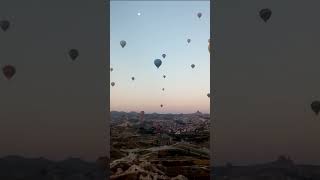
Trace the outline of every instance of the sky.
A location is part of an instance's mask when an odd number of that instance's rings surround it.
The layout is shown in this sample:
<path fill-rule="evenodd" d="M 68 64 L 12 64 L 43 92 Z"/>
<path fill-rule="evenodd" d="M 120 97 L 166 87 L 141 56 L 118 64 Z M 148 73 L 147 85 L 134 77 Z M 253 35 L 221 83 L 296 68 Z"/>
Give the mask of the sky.
<path fill-rule="evenodd" d="M 210 91 L 210 56 L 208 50 L 208 40 L 210 36 L 210 2 L 206 1 L 162 1 L 110 1 L 110 66 L 114 69 L 110 74 L 110 82 L 115 82 L 115 86 L 110 86 L 110 105 L 111 111 L 144 111 L 147 113 L 192 113 L 198 110 L 207 114 L 210 109 L 210 99 L 206 96 Z M 162 64 L 158 70 L 154 64 L 154 59 L 162 59 Z M 127 43 L 123 49 L 120 45 L 120 40 L 125 40 Z M 200 20 L 197 16 L 198 11 L 202 13 Z M 191 43 L 187 44 L 187 39 L 191 39 Z M 191 69 L 191 64 L 195 64 L 195 68 Z M 162 54 L 167 54 L 164 60 Z M 133 82 L 130 77 L 136 77 Z M 163 108 L 159 107 L 163 103 Z M 166 75 L 165 79 L 161 76 Z M 165 87 L 165 91 L 161 90 Z"/>
<path fill-rule="evenodd" d="M 313 1 L 285 0 L 281 1 L 275 0 L 262 1 L 250 0 L 246 1 L 238 0 L 218 0 L 214 9 L 214 30 L 215 54 L 213 87 L 216 92 L 213 104 L 214 111 L 213 134 L 213 157 L 214 164 L 223 164 L 230 162 L 236 165 L 247 164 L 263 163 L 275 160 L 280 154 L 289 155 L 296 163 L 305 164 L 320 164 L 320 145 L 319 141 L 320 133 L 320 118 L 314 114 L 310 107 L 311 102 L 320 98 L 319 67 L 320 29 L 317 10 L 320 5 L 320 1 Z M 258 15 L 258 11 L 263 8 L 270 8 L 273 12 L 269 21 L 265 24 Z"/>
<path fill-rule="evenodd" d="M 7 32 L 0 31 L 0 46 L 2 50 L 0 62 L 1 67 L 5 64 L 13 64 L 16 68 L 16 75 L 9 81 L 0 73 L 0 140 L 1 144 L 0 157 L 8 155 L 19 155 L 27 157 L 43 157 L 56 160 L 67 158 L 71 156 L 95 161 L 98 156 L 105 155 L 107 141 L 105 137 L 108 132 L 106 125 L 107 89 L 105 85 L 107 72 L 105 66 L 108 56 L 106 51 L 107 45 L 107 27 L 106 8 L 102 1 L 72 0 L 68 1 L 62 0 L 51 1 L 33 0 L 28 2 L 5 0 L 0 3 L 1 18 L 7 18 L 11 23 L 11 27 Z M 70 48 L 77 48 L 80 54 L 76 61 L 71 61 L 67 54 Z"/>

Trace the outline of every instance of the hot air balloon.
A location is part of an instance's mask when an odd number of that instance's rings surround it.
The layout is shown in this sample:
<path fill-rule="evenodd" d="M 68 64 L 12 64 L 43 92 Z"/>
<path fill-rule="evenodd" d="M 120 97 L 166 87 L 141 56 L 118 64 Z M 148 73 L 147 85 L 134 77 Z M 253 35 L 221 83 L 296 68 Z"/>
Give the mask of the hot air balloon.
<path fill-rule="evenodd" d="M 314 101 L 311 103 L 311 108 L 314 112 L 317 116 L 318 115 L 320 111 L 320 101 L 316 101 L 318 100 Z"/>
<path fill-rule="evenodd" d="M 166 88 L 162 88 L 163 92 L 165 89 Z"/>
<path fill-rule="evenodd" d="M 69 50 L 69 55 L 72 60 L 75 60 L 79 55 L 79 54 L 78 50 L 74 49 L 70 49 L 72 50 Z"/>
<path fill-rule="evenodd" d="M 154 62 L 155 66 L 158 68 L 161 66 L 162 62 L 160 59 L 155 59 Z"/>
<path fill-rule="evenodd" d="M 162 57 L 165 58 L 166 56 L 166 54 L 162 54 Z"/>
<path fill-rule="evenodd" d="M 210 93 L 209 93 L 207 95 L 210 99 Z"/>
<path fill-rule="evenodd" d="M 161 103 L 160 107 L 162 108 L 163 106 Z"/>
<path fill-rule="evenodd" d="M 130 79 L 135 80 L 135 77 L 133 77 Z"/>
<path fill-rule="evenodd" d="M 113 70 L 113 68 L 110 68 L 111 73 Z"/>
<path fill-rule="evenodd" d="M 126 45 L 126 41 L 122 40 L 120 42 L 121 47 L 124 48 Z"/>
<path fill-rule="evenodd" d="M 192 64 L 191 67 L 194 68 L 195 66 L 196 65 Z"/>
<path fill-rule="evenodd" d="M 15 75 L 16 71 L 15 67 L 11 65 L 5 65 L 2 69 L 4 76 L 9 80 Z"/>
<path fill-rule="evenodd" d="M 111 86 L 114 86 L 115 84 L 115 82 L 111 82 Z"/>
<path fill-rule="evenodd" d="M 166 78 L 166 75 L 163 75 L 163 78 Z"/>
<path fill-rule="evenodd" d="M 201 18 L 202 14 L 203 13 L 198 12 L 200 13 L 197 13 L 198 18 Z"/>
<path fill-rule="evenodd" d="M 0 20 L 0 26 L 3 31 L 7 31 L 8 30 L 10 26 L 10 22 L 6 20 L 2 20 L 1 22 Z"/>
<path fill-rule="evenodd" d="M 191 41 L 191 39 L 187 39 L 187 42 L 190 43 Z"/>
<path fill-rule="evenodd" d="M 270 9 L 266 8 L 261 10 L 260 10 L 259 14 L 263 21 L 266 22 L 268 21 L 272 14 L 272 11 Z"/>

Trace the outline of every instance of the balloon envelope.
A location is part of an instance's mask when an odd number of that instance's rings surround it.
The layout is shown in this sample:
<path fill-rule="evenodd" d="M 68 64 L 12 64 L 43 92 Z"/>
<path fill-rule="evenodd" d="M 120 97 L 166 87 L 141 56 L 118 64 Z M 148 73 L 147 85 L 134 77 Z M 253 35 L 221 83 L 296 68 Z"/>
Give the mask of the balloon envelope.
<path fill-rule="evenodd" d="M 158 68 L 161 66 L 162 62 L 160 59 L 155 59 L 154 62 L 155 66 Z"/>
<path fill-rule="evenodd" d="M 270 9 L 266 8 L 261 10 L 260 10 L 259 14 L 263 21 L 266 22 L 269 20 L 272 14 L 272 11 Z"/>
<path fill-rule="evenodd" d="M 122 40 L 120 42 L 121 47 L 124 48 L 126 45 L 126 41 Z"/>
<path fill-rule="evenodd" d="M 210 93 L 209 93 L 207 95 L 210 99 Z"/>
<path fill-rule="evenodd" d="M 192 64 L 191 67 L 194 68 L 195 66 L 196 65 Z"/>
<path fill-rule="evenodd" d="M 318 115 L 320 111 L 320 101 L 313 101 L 311 104 L 311 108 L 314 112 L 317 116 Z"/>
<path fill-rule="evenodd" d="M 163 75 L 163 78 L 166 78 L 166 75 Z"/>
<path fill-rule="evenodd" d="M 191 41 L 191 39 L 187 39 L 187 42 L 190 43 Z"/>
<path fill-rule="evenodd" d="M 10 22 L 6 20 L 2 20 L 1 22 L 0 20 L 0 26 L 3 31 L 7 31 L 8 30 L 10 26 Z"/>
<path fill-rule="evenodd" d="M 113 71 L 113 68 L 110 68 L 110 71 Z"/>
<path fill-rule="evenodd" d="M 135 80 L 135 77 L 133 77 L 130 79 Z"/>
<path fill-rule="evenodd" d="M 111 85 L 114 86 L 115 84 L 115 82 L 111 82 Z"/>
<path fill-rule="evenodd" d="M 78 50 L 74 49 L 70 49 L 72 50 L 69 50 L 69 55 L 72 60 L 75 60 L 79 55 L 79 54 Z"/>
<path fill-rule="evenodd" d="M 198 12 L 200 13 L 197 14 L 198 18 L 201 18 L 202 14 L 203 13 Z"/>
<path fill-rule="evenodd" d="M 15 67 L 11 65 L 5 65 L 2 69 L 4 76 L 9 80 L 15 75 L 16 71 Z"/>
<path fill-rule="evenodd" d="M 166 54 L 162 54 L 162 57 L 165 58 L 166 56 Z"/>

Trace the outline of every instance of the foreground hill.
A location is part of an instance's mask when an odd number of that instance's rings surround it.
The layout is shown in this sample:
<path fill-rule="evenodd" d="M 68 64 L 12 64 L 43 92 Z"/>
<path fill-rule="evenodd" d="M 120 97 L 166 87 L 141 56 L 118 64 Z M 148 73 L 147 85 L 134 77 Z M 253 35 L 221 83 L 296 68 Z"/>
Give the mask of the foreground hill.
<path fill-rule="evenodd" d="M 222 166 L 213 168 L 214 175 L 216 180 L 227 180 L 225 179 L 232 180 L 272 180 L 316 180 L 320 179 L 320 166 L 308 165 L 301 165 L 295 164 L 289 157 L 281 156 L 275 161 L 263 164 L 252 165 L 244 166 L 234 166 L 229 163 L 226 166 Z"/>
<path fill-rule="evenodd" d="M 61 161 L 51 161 L 47 159 L 43 158 L 26 158 L 18 156 L 8 156 L 6 157 L 0 158 L 0 179 L 3 180 L 66 180 L 98 180 L 103 179 L 103 176 L 105 176 L 105 172 L 102 167 L 95 162 L 87 162 L 77 158 L 71 158 Z M 108 164 L 107 159 L 102 163 Z"/>

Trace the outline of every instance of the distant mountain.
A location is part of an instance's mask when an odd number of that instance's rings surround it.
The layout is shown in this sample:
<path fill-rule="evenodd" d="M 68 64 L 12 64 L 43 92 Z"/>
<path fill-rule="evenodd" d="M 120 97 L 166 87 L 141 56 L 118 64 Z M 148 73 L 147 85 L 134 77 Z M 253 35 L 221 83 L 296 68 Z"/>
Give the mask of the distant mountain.
<path fill-rule="evenodd" d="M 216 166 L 213 170 L 216 179 L 221 179 L 226 177 L 231 180 L 236 179 L 240 179 L 240 177 L 243 179 L 271 179 L 278 180 L 282 179 L 303 180 L 307 180 L 320 179 L 320 166 L 312 165 L 301 165 L 295 164 L 289 157 L 281 156 L 276 160 L 268 163 L 252 165 L 240 166 L 235 166 L 229 163 L 225 166 Z"/>
<path fill-rule="evenodd" d="M 125 116 L 129 118 L 134 118 L 139 116 L 140 114 L 140 112 L 136 112 L 132 111 L 130 112 L 118 111 L 111 111 L 110 113 L 112 118 L 115 119 L 121 118 L 121 117 Z M 177 114 L 171 113 L 164 114 L 154 113 L 145 113 L 145 115 L 154 116 L 152 117 L 161 116 L 175 116 L 192 115 L 196 115 L 200 116 L 207 115 L 205 116 L 211 115 L 207 113 L 203 113 L 199 111 L 198 111 L 194 113 L 185 114 L 181 113 L 175 113 Z"/>
<path fill-rule="evenodd" d="M 100 166 L 95 162 L 87 162 L 78 158 L 70 158 L 60 161 L 53 161 L 43 158 L 26 158 L 19 156 L 7 156 L 0 159 L 0 179 L 8 180 L 27 179 L 38 180 L 53 179 L 59 177 L 58 179 L 66 178 L 71 180 L 82 179 L 94 180 L 101 179 L 104 173 Z"/>
<path fill-rule="evenodd" d="M 110 114 L 113 115 L 117 116 L 118 115 L 124 115 L 128 113 L 121 111 L 111 111 Z"/>

